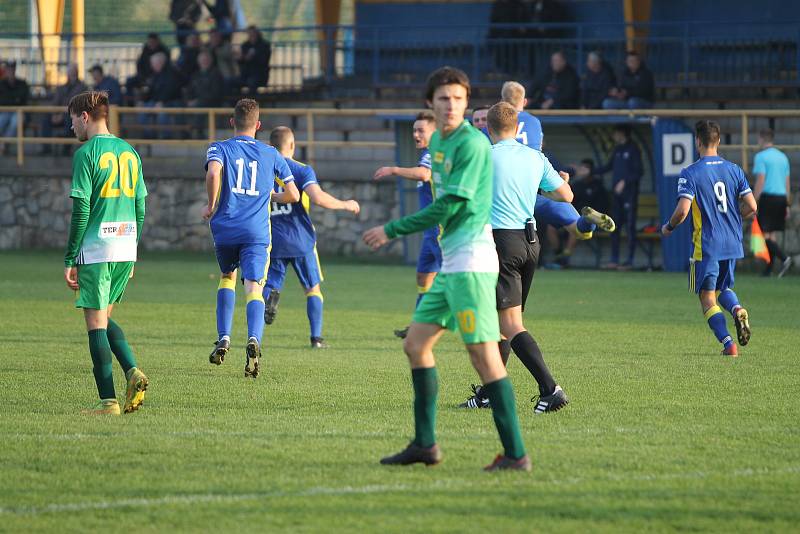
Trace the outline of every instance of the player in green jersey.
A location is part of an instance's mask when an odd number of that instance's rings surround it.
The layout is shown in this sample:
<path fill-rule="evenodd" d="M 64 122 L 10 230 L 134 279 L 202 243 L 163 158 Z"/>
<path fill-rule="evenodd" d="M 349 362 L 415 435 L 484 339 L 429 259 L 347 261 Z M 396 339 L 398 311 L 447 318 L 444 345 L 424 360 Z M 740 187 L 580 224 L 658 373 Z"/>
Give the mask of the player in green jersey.
<path fill-rule="evenodd" d="M 138 368 L 131 349 L 120 326 L 110 317 L 114 304 L 120 301 L 129 280 L 133 275 L 138 243 L 144 218 L 146 190 L 139 156 L 129 144 L 109 133 L 107 124 L 108 112 L 108 95 L 104 92 L 91 91 L 78 94 L 71 99 L 68 109 L 75 135 L 83 144 L 74 155 L 70 196 L 73 200 L 72 218 L 65 258 L 64 278 L 68 287 L 77 292 L 76 307 L 83 308 L 88 335 L 94 375 L 100 400 L 94 407 L 82 413 L 97 415 L 120 415 L 120 408 L 113 385 L 112 353 L 125 371 L 127 386 L 123 412 L 128 413 L 136 411 L 143 402 L 149 379 Z"/>
<path fill-rule="evenodd" d="M 441 227 L 440 240 L 443 260 L 441 271 L 414 314 L 404 346 L 411 368 L 414 393 L 415 438 L 402 452 L 382 459 L 381 464 L 406 465 L 414 463 L 437 464 L 443 458 L 434 434 L 438 385 L 433 348 L 445 329 L 458 329 L 469 353 L 472 364 L 485 384 L 493 409 L 493 417 L 505 451 L 484 469 L 491 471 L 503 469 L 531 470 L 531 463 L 522 441 L 512 387 L 498 350 L 500 335 L 495 305 L 495 294 L 499 265 L 490 225 L 493 173 L 489 142 L 483 134 L 464 120 L 471 85 L 465 73 L 452 67 L 442 67 L 431 74 L 427 83 L 426 101 L 435 114 L 437 129 L 430 141 L 431 170 L 437 198 L 431 205 L 414 214 L 368 230 L 364 235 L 364 242 L 375 250 L 397 236 L 415 233 L 436 225 Z"/>

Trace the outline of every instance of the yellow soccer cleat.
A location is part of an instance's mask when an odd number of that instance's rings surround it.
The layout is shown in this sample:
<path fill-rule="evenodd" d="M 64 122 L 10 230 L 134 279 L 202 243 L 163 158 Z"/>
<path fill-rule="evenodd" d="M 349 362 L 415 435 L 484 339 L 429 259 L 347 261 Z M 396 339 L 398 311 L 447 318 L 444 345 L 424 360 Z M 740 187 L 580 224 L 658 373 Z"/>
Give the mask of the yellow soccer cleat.
<path fill-rule="evenodd" d="M 115 399 L 100 399 L 96 405 L 89 409 L 85 409 L 81 411 L 82 414 L 87 415 L 121 415 L 120 408 L 118 401 Z"/>
<path fill-rule="evenodd" d="M 127 383 L 126 398 L 123 410 L 124 413 L 130 413 L 135 411 L 143 404 L 145 393 L 149 383 L 147 376 L 137 368 L 133 367 L 126 374 Z"/>
<path fill-rule="evenodd" d="M 581 209 L 581 215 L 593 224 L 597 225 L 600 229 L 610 233 L 615 231 L 616 226 L 612 218 L 606 214 L 597 211 L 587 206 Z"/>

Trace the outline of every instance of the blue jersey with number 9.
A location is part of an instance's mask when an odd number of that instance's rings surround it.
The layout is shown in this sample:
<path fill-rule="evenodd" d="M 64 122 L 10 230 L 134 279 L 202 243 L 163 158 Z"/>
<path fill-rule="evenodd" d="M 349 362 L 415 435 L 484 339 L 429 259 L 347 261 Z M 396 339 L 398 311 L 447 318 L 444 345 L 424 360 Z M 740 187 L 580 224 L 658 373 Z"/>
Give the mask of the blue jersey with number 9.
<path fill-rule="evenodd" d="M 295 184 L 300 192 L 301 197 L 299 202 L 291 204 L 283 204 L 273 203 L 271 219 L 273 232 L 273 244 L 271 252 L 271 256 L 275 258 L 289 258 L 304 257 L 312 252 L 316 244 L 316 233 L 309 214 L 310 200 L 305 190 L 308 186 L 319 183 L 312 167 L 288 158 L 287 163 L 295 180 Z M 284 189 L 280 182 L 276 182 L 275 191 L 280 192 Z"/>
<path fill-rule="evenodd" d="M 224 141 L 211 143 L 207 152 L 206 170 L 210 161 L 218 161 L 222 166 L 222 176 L 216 211 L 209 222 L 215 245 L 255 244 L 269 245 L 271 232 L 270 221 L 271 194 L 277 178 L 284 183 L 292 182 L 294 178 L 285 160 L 275 149 L 248 136 L 237 136 Z"/>
<path fill-rule="evenodd" d="M 738 199 L 751 191 L 743 170 L 737 165 L 718 156 L 700 157 L 700 159 L 682 170 L 678 182 L 678 197 L 691 200 L 691 211 L 690 215 L 693 227 L 692 247 L 693 247 L 692 259 L 699 261 L 707 259 L 715 260 L 736 259 L 743 257 L 742 237 L 742 221 Z"/>

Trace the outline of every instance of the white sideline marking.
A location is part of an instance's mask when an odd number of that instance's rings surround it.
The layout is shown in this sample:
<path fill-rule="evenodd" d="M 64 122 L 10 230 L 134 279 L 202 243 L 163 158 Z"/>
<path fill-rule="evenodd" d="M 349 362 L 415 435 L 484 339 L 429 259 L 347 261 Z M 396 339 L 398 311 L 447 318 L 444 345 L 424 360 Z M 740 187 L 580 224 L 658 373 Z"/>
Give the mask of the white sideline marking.
<path fill-rule="evenodd" d="M 143 508 L 178 504 L 221 503 L 255 501 L 267 498 L 308 497 L 327 495 L 367 494 L 416 491 L 421 488 L 405 485 L 368 485 L 360 487 L 347 486 L 338 488 L 318 487 L 295 491 L 282 491 L 242 494 L 216 494 L 168 495 L 157 498 L 135 498 L 110 501 L 55 504 L 42 507 L 0 507 L 0 515 L 36 516 L 51 513 L 74 512 L 138 507 Z M 750 477 L 762 475 L 793 474 L 800 473 L 800 466 L 790 466 L 782 469 L 755 468 L 739 469 L 727 473 L 694 471 L 659 475 L 617 475 L 612 473 L 605 477 L 593 478 L 572 478 L 545 480 L 537 481 L 547 485 L 563 486 L 602 481 L 620 482 L 631 481 L 651 481 L 685 479 L 703 479 L 715 476 L 726 478 Z M 460 489 L 455 483 L 439 481 L 425 486 L 424 489 Z"/>
<path fill-rule="evenodd" d="M 242 494 L 206 494 L 184 495 L 168 495 L 157 498 L 133 498 L 108 501 L 55 504 L 39 507 L 0 507 L 0 514 L 27 515 L 40 515 L 49 513 L 72 512 L 78 512 L 90 510 L 102 510 L 135 507 L 152 507 L 164 505 L 182 504 L 221 503 L 255 501 L 267 498 L 296 497 L 307 497 L 321 495 L 338 495 L 384 493 L 398 491 L 405 491 L 412 488 L 405 485 L 369 485 L 361 487 L 353 487 L 347 486 L 339 488 L 318 487 L 297 491 L 282 491 Z"/>

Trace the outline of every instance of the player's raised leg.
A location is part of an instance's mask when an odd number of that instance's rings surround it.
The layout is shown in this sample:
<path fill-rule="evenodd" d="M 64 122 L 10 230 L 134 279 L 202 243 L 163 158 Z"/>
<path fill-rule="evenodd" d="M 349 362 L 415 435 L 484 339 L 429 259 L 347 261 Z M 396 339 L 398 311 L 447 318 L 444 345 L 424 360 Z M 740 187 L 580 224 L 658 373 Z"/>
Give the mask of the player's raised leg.
<path fill-rule="evenodd" d="M 736 294 L 731 288 L 727 288 L 717 292 L 717 300 L 719 304 L 724 309 L 730 313 L 734 320 L 737 333 L 737 338 L 740 344 L 744 346 L 748 344 L 751 336 L 751 331 L 749 321 L 749 313 L 740 303 Z"/>
<path fill-rule="evenodd" d="M 264 317 L 265 325 L 271 325 L 276 319 L 280 297 L 280 291 L 282 290 L 285 278 L 288 259 L 271 257 L 266 282 L 264 286 L 262 294 L 265 302 L 265 310 Z"/>

